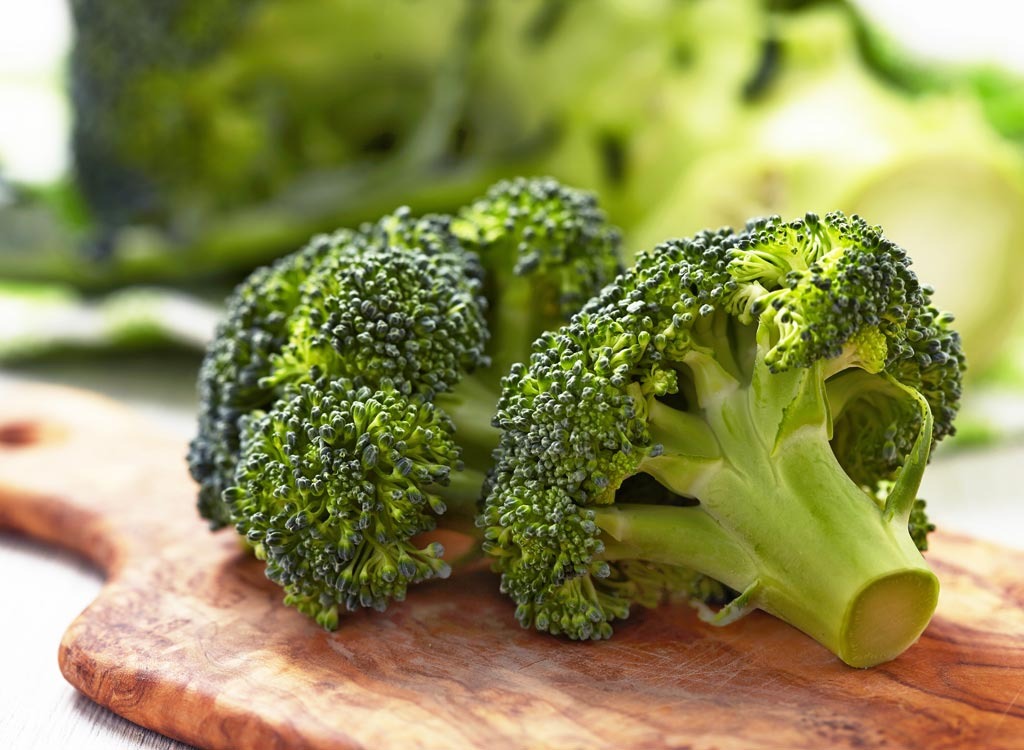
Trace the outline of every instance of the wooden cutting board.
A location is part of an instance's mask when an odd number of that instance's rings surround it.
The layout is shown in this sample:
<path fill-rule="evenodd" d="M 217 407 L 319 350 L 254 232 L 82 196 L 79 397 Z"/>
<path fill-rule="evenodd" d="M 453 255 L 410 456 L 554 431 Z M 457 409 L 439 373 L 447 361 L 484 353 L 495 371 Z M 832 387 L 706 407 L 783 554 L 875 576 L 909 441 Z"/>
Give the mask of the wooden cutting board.
<path fill-rule="evenodd" d="M 894 662 L 866 671 L 849 669 L 823 648 L 790 627 L 760 612 L 724 629 L 704 625 L 685 604 L 637 614 L 609 642 L 576 644 L 520 629 L 492 574 L 480 567 L 459 571 L 448 581 L 422 585 L 385 614 L 355 614 L 331 635 L 281 603 L 281 592 L 262 575 L 261 565 L 240 551 L 232 531 L 211 535 L 193 511 L 194 487 L 183 464 L 185 449 L 122 407 L 96 396 L 63 389 L 0 385 L 0 525 L 78 552 L 99 566 L 109 579 L 101 594 L 68 628 L 59 651 L 60 668 L 71 683 L 94 700 L 136 723 L 201 747 L 220 748 L 573 748 L 953 748 L 1024 749 L 1024 554 L 949 534 L 936 534 L 929 558 L 943 585 L 938 613 L 919 643 Z"/>

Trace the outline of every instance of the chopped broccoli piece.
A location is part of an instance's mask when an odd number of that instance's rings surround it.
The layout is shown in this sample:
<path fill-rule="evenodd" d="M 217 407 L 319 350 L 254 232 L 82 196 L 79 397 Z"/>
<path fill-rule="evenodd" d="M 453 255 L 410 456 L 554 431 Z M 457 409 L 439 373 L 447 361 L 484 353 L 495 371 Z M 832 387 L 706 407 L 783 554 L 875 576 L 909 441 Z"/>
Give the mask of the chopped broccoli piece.
<path fill-rule="evenodd" d="M 777 217 L 749 222 L 744 231 L 718 230 L 660 244 L 587 304 L 569 324 L 536 340 L 529 364 L 516 364 L 504 383 L 496 421 L 503 434 L 483 513 L 484 544 L 523 625 L 578 639 L 605 639 L 633 604 L 651 605 L 665 591 L 713 602 L 740 592 L 710 620 L 724 623 L 758 607 L 802 629 L 853 666 L 868 666 L 893 658 L 918 639 L 937 602 L 938 582 L 919 555 L 929 526 L 916 494 L 933 443 L 952 433 L 965 361 L 950 319 L 930 306 L 931 290 L 917 282 L 905 251 L 864 221 L 837 213 L 785 222 Z"/>

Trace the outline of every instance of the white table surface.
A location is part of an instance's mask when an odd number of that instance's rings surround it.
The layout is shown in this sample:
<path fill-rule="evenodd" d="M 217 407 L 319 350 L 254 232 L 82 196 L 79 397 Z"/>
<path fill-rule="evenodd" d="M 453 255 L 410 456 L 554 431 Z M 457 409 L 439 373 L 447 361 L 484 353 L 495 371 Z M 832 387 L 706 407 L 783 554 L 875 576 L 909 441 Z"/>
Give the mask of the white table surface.
<path fill-rule="evenodd" d="M 0 748 L 23 750 L 70 748 L 77 750 L 122 750 L 142 748 L 185 750 L 187 746 L 128 722 L 76 692 L 63 679 L 57 667 L 57 648 L 64 629 L 97 594 L 103 582 L 98 573 L 75 557 L 0 530 L 0 569 L 3 573 L 0 630 Z M 921 495 L 928 499 L 931 518 L 941 528 L 1024 549 L 1024 505 L 1019 468 L 1024 465 L 1024 441 L 994 449 L 938 454 L 926 476 Z M 180 358 L 158 363 L 129 357 L 119 359 L 117 369 L 83 361 L 22 368 L 8 376 L 69 383 L 105 392 L 152 415 L 155 426 L 188 441 L 193 429 L 195 360 Z M 1001 400 L 992 408 L 1024 411 L 1021 401 Z"/>
<path fill-rule="evenodd" d="M 58 645 L 65 628 L 95 597 L 104 583 L 101 574 L 77 557 L 0 529 L 0 571 L 5 571 L 0 590 L 0 715 L 0 749 L 25 750 L 64 748 L 71 750 L 126 750 L 131 749 L 186 750 L 190 747 L 134 724 L 89 700 L 64 681 L 57 664 Z M 0 377 L 17 377 L 46 382 L 63 383 L 102 392 L 130 404 L 152 417 L 155 427 L 187 441 L 194 427 L 196 357 L 175 357 L 155 362 L 151 357 L 117 357 L 112 366 L 75 358 L 0 371 Z"/>

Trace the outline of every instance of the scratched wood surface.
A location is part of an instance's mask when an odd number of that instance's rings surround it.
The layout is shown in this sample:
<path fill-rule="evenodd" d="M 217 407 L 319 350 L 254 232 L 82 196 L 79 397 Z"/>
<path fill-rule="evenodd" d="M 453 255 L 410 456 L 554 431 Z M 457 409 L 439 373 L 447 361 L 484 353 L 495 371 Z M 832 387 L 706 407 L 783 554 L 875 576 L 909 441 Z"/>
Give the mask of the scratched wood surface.
<path fill-rule="evenodd" d="M 421 586 L 385 614 L 356 614 L 330 635 L 280 603 L 280 592 L 263 577 L 260 564 L 240 552 L 230 532 L 211 535 L 192 512 L 194 489 L 183 464 L 184 446 L 153 430 L 130 412 L 104 399 L 64 388 L 0 385 L 0 525 L 80 553 L 104 569 L 109 579 L 99 598 L 67 629 L 58 653 L 65 677 L 90 698 L 138 724 L 202 747 L 405 748 L 584 748 L 657 747 L 690 748 L 1024 748 L 1024 555 L 963 537 L 938 533 L 928 557 L 943 584 L 938 614 L 918 644 L 894 662 L 868 671 L 852 670 L 797 631 L 760 613 L 721 630 L 705 626 L 682 604 L 639 613 L 607 643 L 573 644 L 519 629 L 490 572 L 479 568 L 457 572 L 450 581 Z"/>

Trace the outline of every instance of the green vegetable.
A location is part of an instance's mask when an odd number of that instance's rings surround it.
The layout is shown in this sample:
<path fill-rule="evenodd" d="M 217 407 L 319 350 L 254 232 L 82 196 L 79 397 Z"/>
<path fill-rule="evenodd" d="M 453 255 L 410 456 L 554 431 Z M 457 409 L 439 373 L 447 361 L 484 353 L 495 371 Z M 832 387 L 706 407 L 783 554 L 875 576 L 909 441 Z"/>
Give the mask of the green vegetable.
<path fill-rule="evenodd" d="M 427 399 L 408 397 L 386 382 L 375 390 L 368 386 L 356 387 L 344 379 L 326 379 L 298 386 L 267 412 L 257 412 L 242 418 L 241 458 L 233 485 L 223 494 L 230 515 L 259 558 L 267 560 L 266 575 L 285 589 L 285 603 L 316 619 L 324 628 L 336 628 L 340 611 L 369 607 L 383 610 L 390 601 L 404 599 L 408 584 L 449 575 L 442 548 L 437 542 L 420 547 L 413 537 L 435 527 L 435 517 L 447 511 L 444 497 L 452 472 L 462 468 L 451 421 Z"/>
<path fill-rule="evenodd" d="M 468 200 L 498 176 L 494 165 L 520 146 L 503 142 L 508 151 L 458 157 L 453 144 L 461 128 L 466 56 L 476 37 L 478 5 L 459 0 L 371 3 L 342 0 L 175 0 L 155 8 L 137 0 L 72 2 L 75 33 L 69 71 L 73 117 L 73 200 L 86 211 L 72 222 L 47 196 L 24 195 L 13 205 L 0 205 L 0 274 L 24 279 L 65 281 L 81 287 L 104 288 L 126 283 L 225 277 L 270 261 L 316 232 L 377 217 L 401 201 L 423 210 L 452 207 Z"/>
<path fill-rule="evenodd" d="M 610 218 L 626 230 L 629 246 L 644 247 L 709 226 L 739 226 L 749 215 L 794 214 L 821 203 L 875 218 L 914 247 L 919 271 L 936 282 L 942 307 L 955 311 L 976 375 L 994 361 L 1021 305 L 1015 291 L 1024 278 L 1024 220 L 1017 209 L 1024 201 L 1024 84 L 1007 72 L 923 63 L 902 50 L 849 3 L 838 0 L 630 0 L 542 0 L 354 2 L 350 0 L 176 0 L 155 10 L 138 0 L 79 0 L 72 4 L 76 33 L 71 69 L 76 183 L 61 195 L 35 196 L 0 209 L 0 276 L 61 281 L 83 288 L 106 289 L 121 284 L 230 279 L 293 248 L 313 234 L 374 219 L 401 203 L 418 212 L 455 211 L 500 176 L 540 172 L 599 192 Z"/>
<path fill-rule="evenodd" d="M 75 107 L 74 150 L 77 179 L 97 220 L 112 231 L 136 223 L 150 223 L 179 234 L 194 234 L 229 212 L 274 199 L 308 173 L 365 160 L 380 160 L 382 145 L 400 149 L 413 139 L 432 108 L 441 68 L 456 43 L 463 3 L 459 0 L 438 3 L 412 2 L 387 3 L 233 0 L 178 0 L 155 9 L 139 0 L 108 2 L 81 0 L 73 5 L 76 32 L 71 69 Z"/>
<path fill-rule="evenodd" d="M 37 221 L 16 217 L 31 232 L 0 232 L 0 270 L 25 278 L 61 279 L 81 286 L 102 287 L 131 282 L 223 276 L 270 260 L 317 232 L 377 217 L 402 202 L 419 212 L 454 211 L 500 176 L 542 171 L 599 190 L 617 221 L 635 223 L 673 183 L 680 168 L 732 115 L 758 59 L 763 15 L 756 0 L 731 0 L 725 3 L 621 2 L 566 3 L 537 0 L 489 2 L 408 0 L 381 4 L 346 0 L 179 0 L 155 10 L 137 0 L 73 3 L 76 33 L 71 68 L 77 201 L 89 208 L 86 225 L 61 223 L 52 211 Z M 44 214 L 51 206 L 30 205 L 11 213 Z"/>
<path fill-rule="evenodd" d="M 499 183 L 458 215 L 417 218 L 404 208 L 356 231 L 344 230 L 314 238 L 306 248 L 258 271 L 237 289 L 200 370 L 200 428 L 188 454 L 191 473 L 200 484 L 199 510 L 214 528 L 233 524 L 267 565 L 267 575 L 285 588 L 286 601 L 331 629 L 342 611 L 363 607 L 381 608 L 404 597 L 407 585 L 449 573 L 440 545 L 415 538 L 435 527 L 439 515 L 452 529 L 471 526 L 498 432 L 490 425 L 506 364 L 546 329 L 561 323 L 618 273 L 618 232 L 607 225 L 593 197 L 544 178 Z"/>
<path fill-rule="evenodd" d="M 910 96 L 935 92 L 959 91 L 969 93 L 980 105 L 985 117 L 995 130 L 1005 137 L 1024 143 L 1024 76 L 992 64 L 959 64 L 936 60 L 926 60 L 914 55 L 887 31 L 871 21 L 851 0 L 812 0 L 798 5 L 831 4 L 843 9 L 855 34 L 858 51 L 863 62 L 880 79 Z"/>
<path fill-rule="evenodd" d="M 86 298 L 75 289 L 61 284 L 0 281 L 0 361 L 14 361 L 30 358 L 57 350 L 139 348 L 166 345 L 200 348 L 206 344 L 214 329 L 219 312 L 215 307 L 187 294 L 158 287 L 128 287 L 96 299 Z"/>
<path fill-rule="evenodd" d="M 933 444 L 953 432 L 964 366 L 958 335 L 930 302 L 931 289 L 918 283 L 905 251 L 862 220 L 833 213 L 787 222 L 774 218 L 753 221 L 741 232 L 718 230 L 660 244 L 587 304 L 569 324 L 536 340 L 529 364 L 516 364 L 505 380 L 495 422 L 503 432 L 484 512 L 485 546 L 523 625 L 577 639 L 606 638 L 634 604 L 653 606 L 668 592 L 706 602 L 729 602 L 708 620 L 724 624 L 756 607 L 770 612 L 812 636 L 853 666 L 869 666 L 894 658 L 917 639 L 935 610 L 939 585 L 920 555 L 929 526 L 916 492 Z"/>
<path fill-rule="evenodd" d="M 637 247 L 648 247 L 669 236 L 686 236 L 707 226 L 739 226 L 749 215 L 797 215 L 809 205 L 831 205 L 851 214 L 870 216 L 914 249 L 915 269 L 935 283 L 938 303 L 956 314 L 966 351 L 978 373 L 994 360 L 1021 306 L 1018 290 L 1024 277 L 1024 213 L 1024 157 L 1018 145 L 1001 137 L 992 129 L 976 96 L 956 85 L 925 90 L 913 96 L 891 85 L 860 55 L 857 31 L 845 9 L 834 3 L 816 3 L 812 8 L 773 15 L 771 61 L 755 95 L 722 126 L 717 138 L 703 140 L 701 154 L 680 169 L 678 179 L 631 235 Z"/>

